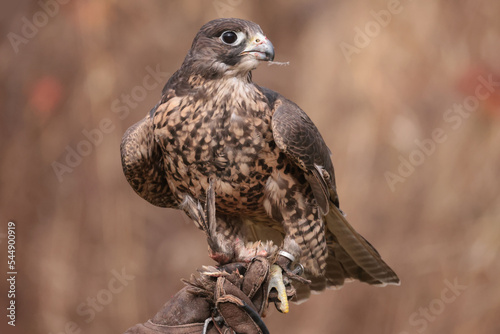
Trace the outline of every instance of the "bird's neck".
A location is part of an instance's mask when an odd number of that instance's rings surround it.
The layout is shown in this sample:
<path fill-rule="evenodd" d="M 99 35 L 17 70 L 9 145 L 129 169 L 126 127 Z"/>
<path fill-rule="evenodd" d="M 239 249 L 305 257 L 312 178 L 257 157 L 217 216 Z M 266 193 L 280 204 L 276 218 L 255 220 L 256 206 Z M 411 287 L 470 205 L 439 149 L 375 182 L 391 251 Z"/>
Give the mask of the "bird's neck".
<path fill-rule="evenodd" d="M 238 98 L 253 98 L 257 92 L 257 88 L 251 79 L 251 73 L 250 71 L 246 77 L 236 76 L 223 76 L 216 79 L 208 79 L 199 75 L 191 75 L 188 79 L 188 84 L 194 94 L 199 92 L 202 96 L 206 96 L 218 100 L 224 100 Z"/>
<path fill-rule="evenodd" d="M 252 82 L 252 75 L 251 71 L 256 68 L 255 64 L 237 65 L 228 65 L 222 62 L 214 60 L 211 54 L 206 57 L 200 56 L 194 57 L 189 53 L 186 57 L 179 71 L 182 72 L 184 77 L 188 78 L 194 76 L 200 76 L 206 80 L 219 80 L 219 79 L 236 77 L 248 82 Z"/>

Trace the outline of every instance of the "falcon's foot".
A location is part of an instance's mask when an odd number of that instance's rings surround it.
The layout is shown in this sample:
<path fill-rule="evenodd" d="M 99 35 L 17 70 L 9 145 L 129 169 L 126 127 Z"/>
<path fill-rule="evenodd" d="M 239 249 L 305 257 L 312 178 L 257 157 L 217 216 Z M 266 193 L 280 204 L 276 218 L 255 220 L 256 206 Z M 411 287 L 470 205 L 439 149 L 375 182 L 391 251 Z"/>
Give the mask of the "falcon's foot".
<path fill-rule="evenodd" d="M 270 279 L 269 281 L 268 294 L 272 289 L 276 289 L 277 294 L 277 298 L 280 302 L 279 304 L 275 302 L 276 307 L 280 312 L 285 313 L 289 313 L 289 304 L 284 279 L 282 273 L 282 269 L 278 264 L 273 264 L 270 269 Z"/>
<path fill-rule="evenodd" d="M 236 262 L 240 262 L 249 263 L 256 257 L 272 258 L 277 253 L 278 247 L 274 245 L 271 241 L 261 242 L 262 241 L 254 242 L 250 242 L 246 243 L 238 237 L 233 241 L 228 240 L 225 242 L 218 242 L 216 247 L 209 247 L 209 257 L 221 265 Z"/>
<path fill-rule="evenodd" d="M 234 244 L 235 256 L 238 261 L 245 262 L 251 262 L 254 258 L 258 256 L 268 258 L 277 253 L 278 247 L 274 245 L 272 241 L 267 241 L 263 242 L 261 241 L 244 243 L 241 239 L 237 238 Z"/>
<path fill-rule="evenodd" d="M 272 301 L 274 300 L 275 305 L 278 310 L 283 313 L 288 313 L 289 309 L 289 304 L 288 299 L 294 297 L 295 291 L 291 283 L 292 281 L 296 281 L 306 285 L 312 283 L 300 275 L 304 272 L 304 267 L 298 262 L 293 270 L 289 268 L 295 261 L 295 257 L 291 254 L 283 250 L 280 250 L 274 264 L 271 266 L 270 273 L 270 280 L 268 292 L 271 292 L 270 299 Z M 275 288 L 275 293 L 272 292 Z"/>
<path fill-rule="evenodd" d="M 221 252 L 217 252 L 211 251 L 213 250 L 209 248 L 209 257 L 219 264 L 220 265 L 227 264 L 225 263 L 230 263 L 232 259 L 232 256 L 228 255 L 227 253 Z"/>

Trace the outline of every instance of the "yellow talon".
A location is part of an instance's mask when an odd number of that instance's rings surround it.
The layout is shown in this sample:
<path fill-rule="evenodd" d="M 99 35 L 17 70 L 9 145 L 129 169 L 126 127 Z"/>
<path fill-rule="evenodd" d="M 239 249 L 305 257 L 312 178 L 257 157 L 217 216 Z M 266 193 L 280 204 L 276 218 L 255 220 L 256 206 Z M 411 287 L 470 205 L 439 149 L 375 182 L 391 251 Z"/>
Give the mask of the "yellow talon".
<path fill-rule="evenodd" d="M 276 289 L 278 294 L 278 298 L 280 302 L 279 310 L 283 313 L 289 313 L 289 305 L 285 286 L 283 282 L 282 269 L 277 265 L 275 264 L 271 266 L 270 271 L 271 278 L 269 284 L 268 293 L 274 288 Z"/>

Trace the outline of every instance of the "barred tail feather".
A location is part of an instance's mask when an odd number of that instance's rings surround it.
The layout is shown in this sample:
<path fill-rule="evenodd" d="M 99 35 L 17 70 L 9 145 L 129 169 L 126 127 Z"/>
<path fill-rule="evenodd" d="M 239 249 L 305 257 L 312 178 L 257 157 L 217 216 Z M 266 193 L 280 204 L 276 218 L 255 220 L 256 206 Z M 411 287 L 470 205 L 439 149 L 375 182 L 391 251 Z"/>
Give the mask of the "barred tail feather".
<path fill-rule="evenodd" d="M 329 245 L 329 258 L 334 257 L 342 266 L 345 272 L 346 278 L 354 278 L 366 283 L 376 285 L 399 284 L 400 280 L 393 270 L 384 262 L 379 254 L 371 244 L 358 233 L 354 229 L 348 222 L 340 210 L 332 203 L 329 212 L 325 218 L 327 228 L 333 235 L 336 240 Z M 327 280 L 329 275 L 327 274 Z"/>

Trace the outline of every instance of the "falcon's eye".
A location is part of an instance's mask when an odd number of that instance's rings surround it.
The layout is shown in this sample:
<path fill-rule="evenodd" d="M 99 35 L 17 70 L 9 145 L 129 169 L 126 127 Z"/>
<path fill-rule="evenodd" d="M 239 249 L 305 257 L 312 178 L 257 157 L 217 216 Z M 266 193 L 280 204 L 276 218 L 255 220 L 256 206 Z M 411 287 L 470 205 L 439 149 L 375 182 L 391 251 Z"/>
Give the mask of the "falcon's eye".
<path fill-rule="evenodd" d="M 220 38 L 224 44 L 233 45 L 239 40 L 238 36 L 239 37 L 237 33 L 233 31 L 226 31 L 221 34 Z"/>

